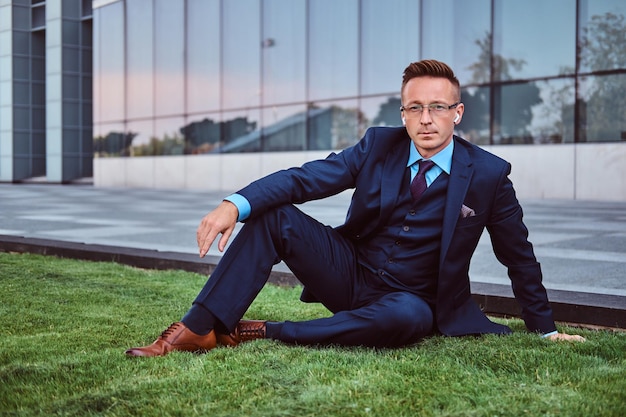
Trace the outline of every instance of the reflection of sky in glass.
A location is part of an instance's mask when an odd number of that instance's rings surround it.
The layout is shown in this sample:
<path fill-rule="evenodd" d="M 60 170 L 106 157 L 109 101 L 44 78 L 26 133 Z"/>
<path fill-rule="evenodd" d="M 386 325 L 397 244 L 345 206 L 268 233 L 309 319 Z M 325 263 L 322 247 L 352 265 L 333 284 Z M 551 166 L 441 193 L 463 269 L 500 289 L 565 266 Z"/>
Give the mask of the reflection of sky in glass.
<path fill-rule="evenodd" d="M 394 126 L 401 126 L 401 117 L 399 109 L 400 105 L 400 95 L 388 96 L 368 98 L 360 100 L 360 108 L 366 118 L 364 123 L 369 126 L 373 125 Z"/>
<path fill-rule="evenodd" d="M 267 0 L 262 2 L 263 35 L 262 52 L 263 76 L 263 105 L 305 101 L 306 49 L 302 46 L 305 44 L 306 16 L 305 12 L 306 4 L 305 0 Z"/>
<path fill-rule="evenodd" d="M 341 1 L 329 0 L 318 0 L 309 2 L 310 33 L 309 38 L 309 81 L 308 92 L 310 100 L 328 99 L 334 97 L 349 97 L 356 96 L 358 92 L 358 27 L 357 23 L 358 13 L 358 0 L 345 0 Z"/>
<path fill-rule="evenodd" d="M 564 67 L 573 69 L 575 65 L 575 43 L 576 15 L 575 0 L 538 0 L 512 1 L 500 0 L 495 3 L 494 53 L 499 54 L 506 59 L 523 59 L 526 63 L 521 70 L 511 70 L 510 75 L 514 78 L 526 78 L 559 75 Z"/>
<path fill-rule="evenodd" d="M 361 8 L 361 64 L 359 70 L 361 74 L 361 95 L 399 92 L 401 83 L 402 72 L 409 63 L 417 60 L 419 52 L 419 6 L 414 0 L 393 0 L 389 1 L 369 0 L 363 0 Z"/>
<path fill-rule="evenodd" d="M 126 132 L 133 133 L 137 134 L 133 141 L 133 146 L 147 144 L 154 135 L 153 128 L 153 120 L 143 120 L 141 121 L 136 121 L 128 122 L 127 125 Z"/>
<path fill-rule="evenodd" d="M 171 138 L 178 138 L 182 137 L 180 130 L 184 123 L 184 117 L 172 117 L 170 118 L 160 118 L 156 119 L 155 124 L 155 137 L 160 138 L 168 137 Z"/>
<path fill-rule="evenodd" d="M 124 91 L 124 35 L 122 14 L 123 10 L 123 3 L 118 2 L 94 11 L 94 44 L 98 46 L 94 50 L 94 81 L 93 85 L 94 101 L 94 117 L 95 121 L 121 120 L 125 118 L 124 109 L 124 102 L 125 98 Z"/>
<path fill-rule="evenodd" d="M 192 113 L 220 109 L 220 50 L 219 46 L 220 26 L 219 0 L 187 0 L 187 8 L 186 35 L 187 47 L 186 55 L 187 61 L 187 111 Z"/>
<path fill-rule="evenodd" d="M 439 59 L 451 65 L 463 86 L 471 83 L 473 74 L 469 67 L 478 62 L 483 51 L 476 41 L 486 42 L 491 20 L 491 0 L 458 1 L 452 0 L 341 0 L 242 0 L 236 3 L 217 0 L 186 0 L 186 17 L 182 2 L 163 0 L 135 1 L 109 3 L 94 10 L 94 116 L 96 124 L 129 120 L 126 130 L 138 132 L 135 143 L 147 143 L 152 136 L 161 137 L 194 122 L 199 122 L 211 111 L 213 122 L 227 124 L 240 117 L 259 129 L 286 124 L 311 104 L 331 111 L 318 114 L 331 114 L 333 126 L 346 132 L 372 124 L 399 125 L 399 112 L 388 105 L 389 96 L 398 94 L 403 70 L 408 63 L 424 58 Z M 576 10 L 574 0 L 530 0 L 523 2 L 495 0 L 494 49 L 505 60 L 525 60 L 522 69 L 509 68 L 508 75 L 513 78 L 538 78 L 559 76 L 564 68 L 574 69 Z M 558 102 L 554 90 L 573 88 L 574 78 L 536 82 L 541 102 L 527 109 L 532 115 L 524 129 L 535 134 L 561 129 L 559 119 L 573 103 L 573 98 Z M 607 12 L 625 13 L 626 2 L 615 0 L 581 1 L 581 26 L 593 16 Z M 484 57 L 479 73 L 481 83 L 489 80 L 489 61 Z M 489 103 L 484 100 L 479 112 L 489 116 Z M 508 101 L 517 94 L 515 88 L 507 88 Z M 490 130 L 477 121 L 481 136 Z M 515 108 L 516 103 L 506 103 L 504 111 Z M 471 129 L 469 117 L 463 124 Z"/>
<path fill-rule="evenodd" d="M 263 109 L 262 123 L 262 127 L 268 127 L 296 114 L 306 114 L 306 105 L 289 105 L 287 106 L 270 106 Z"/>
<path fill-rule="evenodd" d="M 184 9 L 178 4 L 169 0 L 155 0 L 155 27 L 168 29 L 164 30 L 155 30 L 155 67 L 159 69 L 155 73 L 155 112 L 157 116 L 177 114 L 184 110 L 184 68 L 185 35 L 184 30 Z"/>
<path fill-rule="evenodd" d="M 239 1 L 222 2 L 223 24 L 222 40 L 223 44 L 222 54 L 223 58 L 222 78 L 223 94 L 222 105 L 228 109 L 243 107 L 259 107 L 261 90 L 260 81 L 260 49 L 261 45 L 259 16 L 260 10 L 260 2 L 256 0 L 237 0 Z"/>
<path fill-rule="evenodd" d="M 452 67 L 462 85 L 470 84 L 472 74 L 468 69 L 469 65 L 476 61 L 480 51 L 475 41 L 484 39 L 486 35 L 490 30 L 490 0 L 474 0 L 470 2 L 461 2 L 453 0 L 424 1 L 423 36 L 423 42 L 422 57 L 426 59 L 437 59 L 447 63 Z"/>
<path fill-rule="evenodd" d="M 130 1 L 125 3 L 127 20 L 126 28 L 127 50 L 126 56 L 127 64 L 127 94 L 126 98 L 127 110 L 127 117 L 147 117 L 152 116 L 154 99 L 153 70 L 153 17 L 152 2 L 142 2 Z"/>

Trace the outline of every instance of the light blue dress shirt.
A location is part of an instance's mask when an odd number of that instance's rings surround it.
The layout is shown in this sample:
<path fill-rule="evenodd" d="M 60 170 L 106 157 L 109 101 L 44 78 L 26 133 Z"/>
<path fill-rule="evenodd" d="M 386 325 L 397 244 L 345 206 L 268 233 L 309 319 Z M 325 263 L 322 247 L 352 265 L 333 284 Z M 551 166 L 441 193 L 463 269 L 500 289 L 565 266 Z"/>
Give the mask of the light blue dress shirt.
<path fill-rule="evenodd" d="M 431 169 L 426 172 L 426 180 L 427 186 L 430 186 L 439 175 L 443 172 L 445 172 L 449 175 L 451 170 L 452 158 L 454 146 L 454 141 L 451 141 L 446 147 L 430 158 L 435 164 Z M 419 153 L 412 142 L 410 144 L 410 151 L 407 166 L 411 168 L 411 182 L 417 174 L 419 170 L 419 166 L 418 161 L 424 159 Z"/>

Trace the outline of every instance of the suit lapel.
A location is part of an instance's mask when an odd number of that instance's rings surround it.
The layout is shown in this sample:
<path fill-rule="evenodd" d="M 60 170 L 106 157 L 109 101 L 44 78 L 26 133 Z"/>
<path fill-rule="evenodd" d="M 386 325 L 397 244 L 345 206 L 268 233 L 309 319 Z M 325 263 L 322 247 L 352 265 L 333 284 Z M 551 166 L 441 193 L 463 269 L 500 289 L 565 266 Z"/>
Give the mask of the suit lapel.
<path fill-rule="evenodd" d="M 406 166 L 408 159 L 410 141 L 401 141 L 398 145 L 393 148 L 386 158 L 383 169 L 381 185 L 381 210 L 379 219 L 388 219 L 395 205 L 398 195 L 401 191 L 401 187 L 403 180 L 403 176 L 406 171 Z"/>
<path fill-rule="evenodd" d="M 457 142 L 455 142 L 451 169 L 446 199 L 446 203 L 442 228 L 442 234 L 440 260 L 440 266 L 444 262 L 460 213 L 474 170 L 467 150 Z"/>

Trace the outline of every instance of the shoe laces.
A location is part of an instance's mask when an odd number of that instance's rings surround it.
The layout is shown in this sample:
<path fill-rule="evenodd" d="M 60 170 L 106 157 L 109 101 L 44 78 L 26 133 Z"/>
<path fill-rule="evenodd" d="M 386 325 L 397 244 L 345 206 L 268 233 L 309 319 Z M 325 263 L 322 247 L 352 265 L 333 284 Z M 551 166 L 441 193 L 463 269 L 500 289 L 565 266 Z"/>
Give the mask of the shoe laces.
<path fill-rule="evenodd" d="M 168 328 L 163 331 L 159 337 L 161 339 L 165 339 L 179 328 L 181 324 L 180 322 L 174 322 L 176 323 L 172 323 Z"/>
<path fill-rule="evenodd" d="M 238 336 L 241 341 L 245 341 L 263 338 L 265 338 L 265 323 L 245 323 L 240 325 L 238 329 Z"/>

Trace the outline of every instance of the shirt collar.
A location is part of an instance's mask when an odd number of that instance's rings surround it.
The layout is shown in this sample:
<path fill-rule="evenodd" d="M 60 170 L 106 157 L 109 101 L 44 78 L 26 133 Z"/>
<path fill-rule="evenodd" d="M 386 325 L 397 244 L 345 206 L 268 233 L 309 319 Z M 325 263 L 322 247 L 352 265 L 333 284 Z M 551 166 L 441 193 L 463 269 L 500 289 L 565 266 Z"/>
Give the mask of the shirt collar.
<path fill-rule="evenodd" d="M 446 147 L 430 158 L 433 162 L 445 172 L 449 175 L 451 170 L 452 158 L 454 146 L 454 138 Z M 412 141 L 410 143 L 410 152 L 407 164 L 407 167 L 413 165 L 418 161 L 425 158 L 422 157 L 417 150 Z"/>

